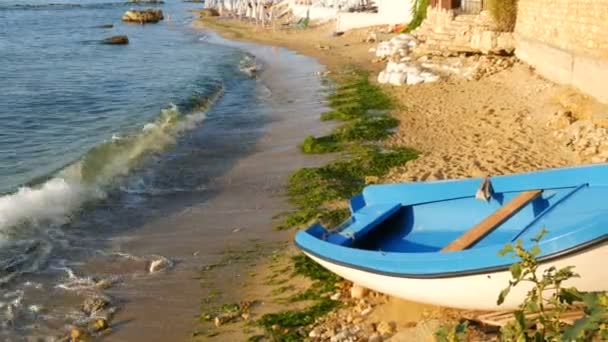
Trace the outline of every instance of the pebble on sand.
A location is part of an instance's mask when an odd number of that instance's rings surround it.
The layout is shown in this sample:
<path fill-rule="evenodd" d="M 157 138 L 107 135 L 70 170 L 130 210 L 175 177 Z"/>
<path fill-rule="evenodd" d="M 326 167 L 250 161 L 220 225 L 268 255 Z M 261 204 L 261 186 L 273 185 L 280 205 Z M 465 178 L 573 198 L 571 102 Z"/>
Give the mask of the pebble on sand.
<path fill-rule="evenodd" d="M 363 287 L 356 284 L 353 284 L 353 285 L 350 290 L 350 292 L 351 298 L 356 299 L 360 299 L 366 297 L 369 292 L 369 290 L 368 289 Z"/>
<path fill-rule="evenodd" d="M 150 264 L 148 268 L 149 273 L 155 273 L 169 268 L 172 266 L 172 262 L 169 259 L 162 257 L 159 258 L 150 262 Z"/>
<path fill-rule="evenodd" d="M 97 332 L 105 330 L 109 328 L 109 324 L 108 323 L 105 319 L 101 318 L 95 320 L 92 325 L 92 331 L 93 329 L 96 333 Z"/>

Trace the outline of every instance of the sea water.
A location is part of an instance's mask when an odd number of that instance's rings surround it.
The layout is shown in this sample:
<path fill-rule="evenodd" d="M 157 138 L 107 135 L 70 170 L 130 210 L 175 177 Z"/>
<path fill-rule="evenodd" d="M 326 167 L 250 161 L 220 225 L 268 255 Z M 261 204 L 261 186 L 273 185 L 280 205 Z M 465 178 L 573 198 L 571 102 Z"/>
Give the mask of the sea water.
<path fill-rule="evenodd" d="M 71 266 L 81 259 L 104 251 L 97 238 L 111 230 L 129 229 L 140 218 L 163 214 L 161 209 L 153 202 L 156 197 L 169 198 L 175 194 L 199 196 L 212 172 L 221 172 L 241 150 L 215 151 L 212 159 L 204 160 L 213 149 L 213 135 L 240 127 L 239 139 L 255 138 L 260 134 L 264 121 L 253 105 L 265 92 L 243 69 L 243 64 L 252 63 L 252 57 L 235 48 L 208 43 L 203 35 L 190 27 L 193 16 L 189 11 L 202 5 L 169 0 L 163 5 L 136 5 L 118 1 L 93 0 L 0 0 L 0 286 L 0 338 L 26 336 L 38 330 L 51 331 L 67 321 L 52 310 L 41 310 L 38 301 L 51 289 L 71 290 L 92 285 L 96 280 L 74 274 Z M 128 9 L 145 9 L 151 7 L 161 8 L 166 19 L 156 24 L 141 25 L 120 22 L 121 15 Z M 111 35 L 129 36 L 129 45 L 105 45 L 100 42 Z"/>

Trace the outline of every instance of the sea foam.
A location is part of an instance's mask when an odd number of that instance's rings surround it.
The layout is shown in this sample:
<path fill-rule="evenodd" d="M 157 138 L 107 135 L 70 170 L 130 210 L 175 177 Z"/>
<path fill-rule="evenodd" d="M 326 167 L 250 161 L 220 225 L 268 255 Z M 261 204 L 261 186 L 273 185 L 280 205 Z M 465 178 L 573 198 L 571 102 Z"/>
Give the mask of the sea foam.
<path fill-rule="evenodd" d="M 0 241 L 6 241 L 13 228 L 28 225 L 60 225 L 69 221 L 70 215 L 79 209 L 83 203 L 104 198 L 107 190 L 120 181 L 121 177 L 126 175 L 148 154 L 161 152 L 173 144 L 180 133 L 194 128 L 205 119 L 207 110 L 223 93 L 223 89 L 220 85 L 210 96 L 200 99 L 188 114 L 184 114 L 173 104 L 162 110 L 156 121 L 144 125 L 140 132 L 129 136 L 119 136 L 115 134 L 108 140 L 96 146 L 84 155 L 82 159 L 64 169 L 43 183 L 36 186 L 22 186 L 15 192 L 0 197 Z"/>

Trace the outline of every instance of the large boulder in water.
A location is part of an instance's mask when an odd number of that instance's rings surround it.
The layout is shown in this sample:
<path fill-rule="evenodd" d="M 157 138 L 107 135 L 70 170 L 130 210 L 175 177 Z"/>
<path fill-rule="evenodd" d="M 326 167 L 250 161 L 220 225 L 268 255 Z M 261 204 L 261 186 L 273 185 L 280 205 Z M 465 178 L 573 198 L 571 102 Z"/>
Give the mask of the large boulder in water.
<path fill-rule="evenodd" d="M 113 45 L 124 45 L 129 43 L 128 37 L 125 35 L 116 35 L 118 36 L 113 36 L 105 39 L 101 42 L 104 44 Z"/>
<path fill-rule="evenodd" d="M 158 9 L 148 9 L 143 11 L 135 10 L 130 10 L 125 12 L 122 17 L 122 20 L 128 22 L 149 23 L 155 23 L 159 21 L 164 19 L 163 12 Z"/>

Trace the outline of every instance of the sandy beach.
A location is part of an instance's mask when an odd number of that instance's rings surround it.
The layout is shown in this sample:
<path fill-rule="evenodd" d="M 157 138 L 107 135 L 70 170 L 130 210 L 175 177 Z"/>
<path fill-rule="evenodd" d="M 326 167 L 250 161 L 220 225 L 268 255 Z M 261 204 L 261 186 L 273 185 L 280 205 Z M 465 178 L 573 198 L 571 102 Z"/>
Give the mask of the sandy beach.
<path fill-rule="evenodd" d="M 498 175 L 580 163 L 580 159 L 569 150 L 557 143 L 546 123 L 560 107 L 559 99 L 577 91 L 566 86 L 561 86 L 545 80 L 523 63 L 518 63 L 513 67 L 477 81 L 471 81 L 450 78 L 441 82 L 407 87 L 382 86 L 383 90 L 396 99 L 401 108 L 392 113 L 402 122 L 398 130 L 391 138 L 390 144 L 410 146 L 423 152 L 423 157 L 409 164 L 406 169 L 394 170 L 389 178 L 394 181 L 457 178 L 485 175 Z M 331 24 L 301 31 L 277 31 L 238 21 L 220 20 L 207 25 L 231 39 L 242 39 L 283 46 L 314 57 L 331 70 L 351 63 L 371 71 L 379 71 L 383 65 L 371 61 L 375 58 L 368 50 L 373 44 L 362 42 L 370 31 L 364 29 L 349 31 L 340 37 L 332 37 L 333 29 Z"/>
<path fill-rule="evenodd" d="M 579 164 L 589 160 L 558 140 L 551 120 L 563 108 L 586 107 L 595 102 L 569 87 L 554 84 L 535 74 L 533 69 L 523 63 L 517 62 L 512 66 L 473 81 L 450 76 L 434 83 L 398 87 L 381 86 L 382 90 L 398 103 L 392 115 L 400 120 L 399 129 L 385 142 L 390 145 L 412 147 L 421 152 L 420 158 L 392 170 L 382 182 L 417 181 L 499 175 Z M 363 41 L 371 30 L 365 29 L 349 31 L 338 37 L 333 36 L 333 26 L 328 24 L 302 30 L 281 30 L 274 28 L 265 28 L 241 21 L 221 18 L 201 21 L 195 25 L 202 29 L 211 29 L 230 39 L 282 46 L 313 57 L 326 66 L 330 72 L 336 72 L 346 65 L 355 65 L 376 74 L 384 66 L 373 61 L 374 57 L 368 50 L 375 45 Z M 458 320 L 458 312 L 405 301 L 376 294 L 364 300 L 346 300 L 348 307 L 335 312 L 315 324 L 322 330 L 332 326 L 339 327 L 353 323 L 353 317 L 366 305 L 373 307 L 373 313 L 355 323 L 373 326 L 393 322 L 397 332 L 390 341 L 430 340 L 440 323 Z M 258 278 L 274 279 L 279 268 L 275 265 L 277 257 L 257 266 L 247 287 L 237 291 L 226 297 L 233 301 L 263 297 L 265 304 L 251 311 L 254 316 L 291 307 L 284 302 L 285 294 L 277 295 L 276 287 Z M 217 329 L 217 335 L 209 335 L 218 340 L 239 339 L 259 331 L 242 322 Z M 291 295 L 306 288 L 308 284 L 305 279 L 286 277 L 281 282 Z M 288 255 L 295 253 L 290 246 L 283 254 Z M 566 99 L 576 98 L 576 105 Z M 472 339 L 483 340 L 483 334 Z"/>
<path fill-rule="evenodd" d="M 318 165 L 327 161 L 327 157 L 301 155 L 298 151 L 298 145 L 307 134 L 324 134 L 331 126 L 318 122 L 318 115 L 326 109 L 322 103 L 321 83 L 317 74 L 323 69 L 315 60 L 282 48 L 227 41 L 211 33 L 205 38 L 209 44 L 224 44 L 239 48 L 255 56 L 257 63 L 264 65 L 263 70 L 257 77 L 261 86 L 260 95 L 265 119 L 261 122 L 240 124 L 238 128 L 225 126 L 222 120 L 209 120 L 198 134 L 213 151 L 200 160 L 208 165 L 192 166 L 209 175 L 208 196 L 175 204 L 175 209 L 154 220 L 141 225 L 137 231 L 137 237 L 129 234 L 119 234 L 113 238 L 112 250 L 126 250 L 135 255 L 166 255 L 176 264 L 171 270 L 146 277 L 133 278 L 119 286 L 110 288 L 106 293 L 121 300 L 121 309 L 115 317 L 111 337 L 112 341 L 173 341 L 188 340 L 200 312 L 199 303 L 215 291 L 221 293 L 239 290 L 252 262 L 280 247 L 289 239 L 289 232 L 272 232 L 273 216 L 289 209 L 283 198 L 283 186 L 287 176 L 297 168 Z M 222 271 L 225 282 L 210 286 L 200 272 L 210 265 L 221 264 L 231 253 L 248 255 L 243 269 Z M 90 266 L 95 268 L 108 267 L 108 260 L 102 260 Z M 293 63 L 300 66 L 296 71 L 290 68 Z"/>

